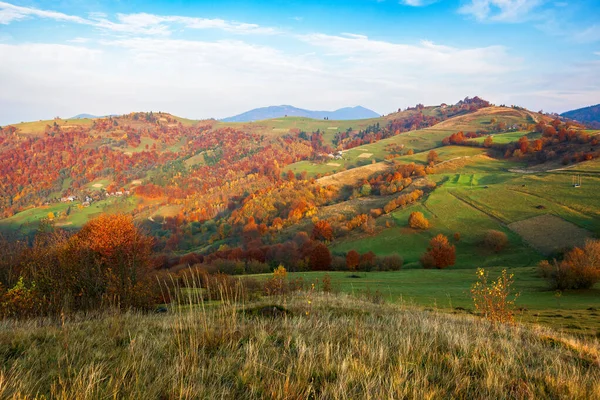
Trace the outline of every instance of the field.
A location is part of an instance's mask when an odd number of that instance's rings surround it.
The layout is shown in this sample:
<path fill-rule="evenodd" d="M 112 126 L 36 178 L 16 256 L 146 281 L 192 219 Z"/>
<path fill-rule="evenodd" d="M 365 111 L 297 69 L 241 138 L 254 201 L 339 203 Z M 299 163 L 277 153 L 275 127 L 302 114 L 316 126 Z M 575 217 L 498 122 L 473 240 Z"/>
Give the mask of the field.
<path fill-rule="evenodd" d="M 568 248 L 577 247 L 582 247 L 588 239 L 592 238 L 590 232 L 576 226 L 558 217 L 548 214 L 538 216 L 509 224 L 509 228 L 518 234 L 533 247 L 543 254 L 552 254 Z"/>
<path fill-rule="evenodd" d="M 573 399 L 596 398 L 600 397 L 600 349 L 597 342 L 587 341 L 543 327 L 513 326 L 493 327 L 476 317 L 418 310 L 404 305 L 384 305 L 349 297 L 305 294 L 240 305 L 227 302 L 210 307 L 197 306 L 162 314 L 113 313 L 83 319 L 76 316 L 59 324 L 50 321 L 4 322 L 0 326 L 0 354 L 4 355 L 0 371 L 0 397 L 5 398 L 153 398 L 341 398 L 566 398 Z"/>
<path fill-rule="evenodd" d="M 31 234 L 36 231 L 41 220 L 48 219 L 52 219 L 57 226 L 67 228 L 79 228 L 84 225 L 87 221 L 103 213 L 122 213 L 129 212 L 134 209 L 139 199 L 133 197 L 110 198 L 103 200 L 93 202 L 90 206 L 81 208 L 77 206 L 78 202 L 68 203 L 55 203 L 48 206 L 35 207 L 19 213 L 9 218 L 0 220 L 0 234 L 14 234 L 18 232 L 25 235 Z"/>
<path fill-rule="evenodd" d="M 342 160 L 328 161 L 321 163 L 316 163 L 308 161 L 301 161 L 290 165 L 285 169 L 296 173 L 306 171 L 309 176 L 323 175 L 370 164 L 374 161 L 379 162 L 384 161 L 386 156 L 391 153 L 386 148 L 391 145 L 404 145 L 405 151 L 411 149 L 415 152 L 422 152 L 440 146 L 443 139 L 455 131 L 440 130 L 432 128 L 425 128 L 427 129 L 407 132 L 370 144 L 360 146 L 344 151 Z M 338 166 L 328 165 L 330 163 L 340 164 Z M 365 158 L 365 154 L 371 155 Z"/>
<path fill-rule="evenodd" d="M 491 135 L 493 139 L 493 144 L 505 144 L 515 142 L 517 142 L 521 137 L 526 136 L 530 141 L 541 137 L 541 133 L 531 132 L 527 132 L 522 131 L 518 132 L 515 132 L 496 134 Z M 481 143 L 487 138 L 483 135 L 482 137 L 470 139 L 469 141 Z"/>

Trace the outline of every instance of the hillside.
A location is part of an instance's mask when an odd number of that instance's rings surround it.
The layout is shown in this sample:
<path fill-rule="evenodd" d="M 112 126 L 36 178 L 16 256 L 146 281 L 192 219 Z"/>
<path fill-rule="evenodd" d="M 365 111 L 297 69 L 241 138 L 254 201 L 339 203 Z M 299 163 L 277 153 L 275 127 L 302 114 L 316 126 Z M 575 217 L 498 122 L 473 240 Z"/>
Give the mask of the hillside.
<path fill-rule="evenodd" d="M 313 293 L 308 302 L 304 295 L 291 295 L 283 298 L 243 304 L 218 303 L 206 310 L 199 305 L 188 306 L 186 310 L 174 308 L 167 313 L 150 315 L 132 313 L 104 315 L 85 320 L 77 318 L 58 324 L 37 324 L 33 322 L 18 322 L 0 327 L 0 353 L 5 355 L 1 367 L 0 398 L 25 398 L 41 396 L 48 398 L 279 398 L 567 398 L 572 399 L 597 398 L 600 393 L 600 349 L 597 342 L 588 342 L 547 329 L 522 325 L 494 327 L 471 316 L 458 316 L 400 306 L 379 304 L 372 300 Z"/>
<path fill-rule="evenodd" d="M 600 128 L 600 104 L 596 105 L 573 110 L 569 111 L 561 114 L 561 116 L 585 123 L 595 128 Z"/>
<path fill-rule="evenodd" d="M 562 294 L 560 306 L 534 268 L 541 260 L 561 255 L 566 249 L 600 236 L 600 210 L 596 194 L 600 181 L 598 131 L 516 107 L 496 107 L 477 97 L 462 100 L 453 105 L 416 106 L 374 119 L 338 121 L 291 117 L 244 123 L 188 120 L 165 113 L 133 113 L 110 118 L 40 121 L 3 127 L 0 136 L 0 166 L 7 179 L 3 180 L 0 230 L 5 236 L 31 239 L 47 224 L 58 230 L 74 232 L 101 215 L 126 213 L 152 237 L 157 269 L 177 272 L 187 264 L 229 273 L 268 272 L 280 264 L 300 278 L 313 269 L 346 270 L 345 256 L 354 249 L 372 261 L 362 267 L 376 290 L 387 290 L 391 301 L 408 298 L 416 304 L 448 308 L 469 306 L 468 288 L 475 268 L 483 267 L 496 273 L 505 266 L 514 269 L 523 308 L 551 313 L 543 322 L 563 330 L 594 336 L 600 327 L 586 309 L 598 307 L 598 287 Z M 456 258 L 442 281 L 454 282 L 451 286 L 438 285 L 433 292 L 427 283 L 440 277 L 423 271 L 421 260 L 432 239 L 442 234 L 456 250 Z M 507 244 L 496 252 L 485 246 L 483 238 L 490 230 L 506 235 Z M 342 271 L 331 276 L 348 294 L 368 280 L 349 282 Z M 321 245 L 329 251 L 331 262 L 316 266 L 311 263 L 312 252 Z M 408 222 L 413 212 L 420 212 L 428 221 L 427 229 L 411 229 Z M 574 189 L 572 174 L 583 175 L 583 184 Z M 552 314 L 552 310 L 563 307 L 569 310 Z M 526 318 L 537 319 L 531 311 Z M 413 285 L 402 284 L 408 278 Z"/>
<path fill-rule="evenodd" d="M 223 122 L 246 122 L 259 121 L 269 119 L 285 117 L 302 117 L 316 119 L 345 120 L 353 120 L 373 118 L 379 117 L 379 114 L 360 106 L 343 108 L 333 111 L 314 111 L 298 108 L 288 105 L 282 105 L 280 106 L 272 106 L 254 109 L 235 116 L 222 119 Z"/>

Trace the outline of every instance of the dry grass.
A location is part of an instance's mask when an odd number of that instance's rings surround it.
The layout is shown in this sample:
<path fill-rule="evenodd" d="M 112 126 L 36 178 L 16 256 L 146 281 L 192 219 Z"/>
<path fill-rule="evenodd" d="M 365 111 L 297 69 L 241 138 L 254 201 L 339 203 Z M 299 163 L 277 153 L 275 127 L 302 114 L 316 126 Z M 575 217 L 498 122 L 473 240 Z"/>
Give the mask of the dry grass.
<path fill-rule="evenodd" d="M 550 254 L 572 247 L 583 246 L 586 240 L 592 237 L 590 232 L 571 223 L 559 217 L 549 214 L 542 215 L 509 224 L 508 227 L 519 235 L 532 246 L 544 254 Z"/>
<path fill-rule="evenodd" d="M 378 162 L 380 163 L 371 164 L 344 171 L 318 179 L 317 182 L 323 186 L 331 186 L 342 187 L 346 185 L 353 185 L 363 180 L 378 172 L 382 172 L 390 169 L 390 165 L 386 162 Z"/>
<path fill-rule="evenodd" d="M 243 305 L 231 303 L 189 305 L 166 314 L 148 315 L 129 313 L 74 318 L 63 325 L 51 321 L 5 322 L 0 325 L 0 352 L 3 361 L 0 373 L 0 398 L 52 398 L 73 399 L 110 398 L 232 398 L 313 399 L 466 398 L 472 399 L 537 398 L 591 399 L 600 397 L 599 345 L 597 341 L 583 341 L 540 328 L 493 326 L 473 316 L 456 316 L 372 303 L 344 296 L 329 296 L 301 293 L 293 297 L 277 299 L 276 303 L 289 311 L 270 315 L 261 311 L 274 304 L 274 300 Z"/>

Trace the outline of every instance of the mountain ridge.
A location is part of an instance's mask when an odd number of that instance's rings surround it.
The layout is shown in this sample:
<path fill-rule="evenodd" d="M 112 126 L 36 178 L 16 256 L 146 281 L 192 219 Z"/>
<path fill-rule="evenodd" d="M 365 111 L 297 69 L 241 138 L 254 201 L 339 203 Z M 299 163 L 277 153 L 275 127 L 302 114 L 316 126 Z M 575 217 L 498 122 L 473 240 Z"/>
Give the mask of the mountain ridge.
<path fill-rule="evenodd" d="M 376 118 L 381 115 L 362 106 L 346 107 L 331 111 L 316 111 L 299 108 L 289 105 L 280 105 L 278 106 L 270 106 L 253 109 L 237 115 L 221 119 L 222 122 L 248 122 L 289 116 L 304 117 L 316 119 L 346 120 Z"/>
<path fill-rule="evenodd" d="M 595 104 L 597 105 L 593 105 L 572 110 L 560 114 L 561 116 L 591 125 L 593 127 L 600 127 L 600 104 Z"/>

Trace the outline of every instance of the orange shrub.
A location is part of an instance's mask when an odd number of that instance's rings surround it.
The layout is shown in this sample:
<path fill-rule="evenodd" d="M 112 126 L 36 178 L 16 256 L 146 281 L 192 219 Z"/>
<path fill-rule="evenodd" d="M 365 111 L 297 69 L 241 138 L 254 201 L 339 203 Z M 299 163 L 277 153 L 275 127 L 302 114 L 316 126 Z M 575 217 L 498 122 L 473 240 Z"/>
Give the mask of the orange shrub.
<path fill-rule="evenodd" d="M 508 240 L 507 235 L 503 232 L 495 230 L 489 230 L 484 234 L 483 241 L 484 246 L 495 252 L 499 252 L 505 248 L 508 244 Z"/>
<path fill-rule="evenodd" d="M 543 277 L 548 281 L 551 289 L 563 290 L 572 289 L 587 289 L 593 287 L 600 279 L 600 240 L 589 240 L 583 248 L 575 248 L 567 253 L 562 261 L 553 260 L 552 262 L 542 261 L 539 265 L 539 269 Z"/>
<path fill-rule="evenodd" d="M 429 227 L 429 222 L 421 212 L 412 212 L 409 217 L 408 223 L 409 222 L 409 227 L 416 229 L 428 229 Z"/>

